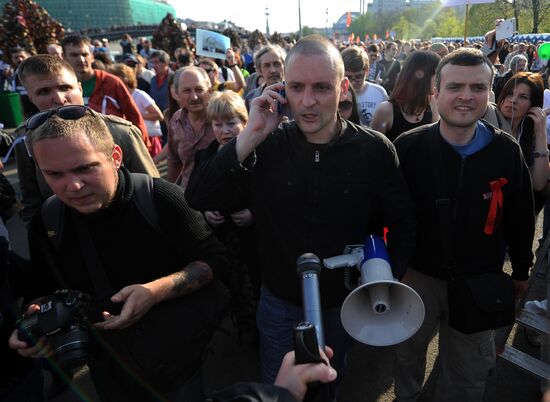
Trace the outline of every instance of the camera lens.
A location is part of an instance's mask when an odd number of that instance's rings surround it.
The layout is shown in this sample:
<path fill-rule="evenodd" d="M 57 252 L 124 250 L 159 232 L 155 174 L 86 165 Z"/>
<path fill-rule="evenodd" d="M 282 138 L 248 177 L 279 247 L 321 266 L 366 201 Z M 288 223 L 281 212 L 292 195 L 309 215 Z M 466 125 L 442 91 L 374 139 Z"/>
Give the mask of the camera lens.
<path fill-rule="evenodd" d="M 77 368 L 85 364 L 88 356 L 87 349 L 89 342 L 89 334 L 88 330 L 84 325 L 78 324 L 72 324 L 66 333 L 63 333 L 51 338 L 51 342 L 55 357 L 61 366 L 70 369 Z"/>

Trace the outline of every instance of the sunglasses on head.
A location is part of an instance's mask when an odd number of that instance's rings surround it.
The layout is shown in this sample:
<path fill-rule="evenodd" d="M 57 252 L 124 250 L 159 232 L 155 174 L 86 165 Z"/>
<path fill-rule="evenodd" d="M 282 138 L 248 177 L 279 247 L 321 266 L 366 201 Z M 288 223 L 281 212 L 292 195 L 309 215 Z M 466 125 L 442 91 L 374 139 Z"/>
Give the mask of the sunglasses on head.
<path fill-rule="evenodd" d="M 351 109 L 353 105 L 352 101 L 348 100 L 346 100 L 339 102 L 339 106 L 338 104 L 339 109 L 344 110 L 349 110 Z"/>
<path fill-rule="evenodd" d="M 65 105 L 67 106 L 62 106 L 55 109 L 52 109 L 37 113 L 31 117 L 26 121 L 25 125 L 28 130 L 33 130 L 39 127 L 47 121 L 52 116 L 56 115 L 65 120 L 76 120 L 84 116 L 88 110 L 91 112 L 91 109 L 86 106 L 80 105 Z"/>

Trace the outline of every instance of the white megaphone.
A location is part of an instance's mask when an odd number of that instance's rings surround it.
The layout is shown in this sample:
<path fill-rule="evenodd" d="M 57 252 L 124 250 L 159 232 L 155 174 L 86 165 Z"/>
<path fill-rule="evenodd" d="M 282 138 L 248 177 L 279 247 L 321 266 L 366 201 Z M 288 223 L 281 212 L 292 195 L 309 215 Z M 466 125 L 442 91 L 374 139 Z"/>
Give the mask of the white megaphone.
<path fill-rule="evenodd" d="M 422 300 L 415 290 L 393 278 L 388 255 L 383 239 L 377 236 L 370 235 L 367 239 L 363 247 L 356 247 L 352 249 L 350 254 L 346 254 L 329 258 L 323 260 L 324 265 L 330 269 L 356 266 L 361 272 L 361 284 L 348 295 L 341 308 L 341 320 L 344 328 L 353 338 L 362 343 L 374 346 L 387 346 L 397 344 L 404 341 L 416 333 L 424 320 L 425 310 Z"/>

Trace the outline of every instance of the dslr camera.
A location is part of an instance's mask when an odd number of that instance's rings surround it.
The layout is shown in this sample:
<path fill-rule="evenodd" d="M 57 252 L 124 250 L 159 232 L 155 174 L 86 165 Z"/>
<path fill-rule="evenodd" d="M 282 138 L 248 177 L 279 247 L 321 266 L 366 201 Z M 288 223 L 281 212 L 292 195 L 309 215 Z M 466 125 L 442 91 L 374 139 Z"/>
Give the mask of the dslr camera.
<path fill-rule="evenodd" d="M 40 311 L 24 317 L 17 321 L 16 325 L 19 339 L 33 346 L 42 336 L 46 336 L 52 348 L 54 358 L 63 368 L 74 369 L 86 363 L 88 356 L 88 347 L 90 339 L 90 323 L 100 321 L 101 313 L 91 307 L 91 299 L 89 295 L 75 290 L 59 290 L 41 301 Z"/>

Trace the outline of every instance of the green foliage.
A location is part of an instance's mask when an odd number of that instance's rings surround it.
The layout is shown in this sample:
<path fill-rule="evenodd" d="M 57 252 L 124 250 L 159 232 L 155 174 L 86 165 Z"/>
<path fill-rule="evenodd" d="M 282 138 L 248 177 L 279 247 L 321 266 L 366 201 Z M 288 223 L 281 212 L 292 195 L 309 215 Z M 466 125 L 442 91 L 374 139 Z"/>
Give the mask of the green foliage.
<path fill-rule="evenodd" d="M 306 25 L 307 26 L 302 26 L 302 34 L 304 37 L 308 35 L 316 33 L 314 32 L 316 31 L 312 28 Z"/>
<path fill-rule="evenodd" d="M 400 13 L 366 13 L 355 19 L 350 27 L 349 32 L 364 38 L 365 34 L 376 35 L 380 38 L 385 38 L 386 31 L 396 31 L 396 38 L 405 39 L 419 38 L 428 39 L 435 37 L 452 37 L 464 35 L 465 7 L 454 7 L 444 8 L 437 4 L 432 4 L 422 7 L 410 7 Z M 533 31 L 535 24 L 535 18 L 538 18 L 538 32 L 550 32 L 550 0 L 496 0 L 495 3 L 474 5 L 469 7 L 468 36 L 481 36 L 493 28 L 495 20 L 501 18 L 518 17 L 518 31 L 522 33 L 529 33 Z M 533 13 L 536 9 L 539 13 Z"/>
<path fill-rule="evenodd" d="M 62 25 L 51 17 L 47 11 L 36 2 L 29 0 L 12 0 L 5 3 L 3 10 L 3 15 L 0 21 L 0 49 L 3 51 L 5 59 L 9 61 L 10 53 L 10 49 L 19 46 L 24 47 L 29 54 L 45 53 L 48 45 L 62 40 L 65 35 L 65 31 Z"/>

